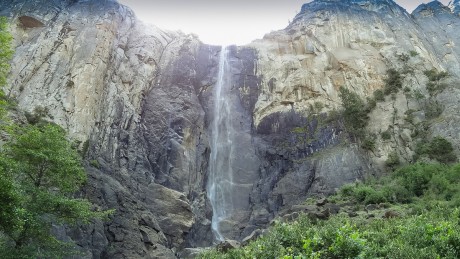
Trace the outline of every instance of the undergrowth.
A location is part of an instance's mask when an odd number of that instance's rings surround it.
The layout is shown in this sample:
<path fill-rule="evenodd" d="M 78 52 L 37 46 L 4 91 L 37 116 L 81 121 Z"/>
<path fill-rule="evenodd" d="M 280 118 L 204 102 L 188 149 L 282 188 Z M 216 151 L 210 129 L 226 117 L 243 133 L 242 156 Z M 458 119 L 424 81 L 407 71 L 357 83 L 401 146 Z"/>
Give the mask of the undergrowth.
<path fill-rule="evenodd" d="M 296 221 L 288 223 L 278 222 L 263 236 L 243 247 L 223 253 L 215 249 L 203 252 L 198 258 L 206 259 L 229 258 L 274 258 L 293 259 L 316 258 L 454 258 L 460 258 L 460 182 L 460 164 L 455 165 L 427 164 L 418 163 L 401 168 L 389 175 L 378 180 L 371 180 L 365 183 L 357 183 L 344 186 L 332 200 L 352 203 L 358 205 L 383 203 L 390 204 L 392 209 L 405 211 L 395 218 L 371 218 L 359 217 L 351 218 L 343 213 L 331 217 L 327 220 L 313 220 L 304 215 L 299 217 Z"/>

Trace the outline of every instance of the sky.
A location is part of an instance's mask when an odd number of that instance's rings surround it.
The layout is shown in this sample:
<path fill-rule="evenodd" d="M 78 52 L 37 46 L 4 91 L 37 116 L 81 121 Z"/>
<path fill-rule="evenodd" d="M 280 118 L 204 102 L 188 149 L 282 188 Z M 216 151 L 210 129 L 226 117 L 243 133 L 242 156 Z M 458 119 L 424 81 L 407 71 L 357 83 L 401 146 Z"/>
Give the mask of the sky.
<path fill-rule="evenodd" d="M 256 39 L 260 39 L 267 33 L 285 28 L 288 24 L 301 9 L 302 5 L 310 0 L 208 0 L 117 0 L 121 3 L 128 6 L 133 9 L 139 19 L 147 23 L 156 25 L 162 29 L 175 30 L 179 30 L 185 33 L 193 33 L 198 35 L 201 41 L 208 44 L 221 45 L 229 45 L 233 44 L 242 45 L 247 44 Z M 430 0 L 396 0 L 397 3 L 410 12 L 420 4 L 430 2 Z M 440 0 L 446 5 L 451 1 L 449 0 Z"/>

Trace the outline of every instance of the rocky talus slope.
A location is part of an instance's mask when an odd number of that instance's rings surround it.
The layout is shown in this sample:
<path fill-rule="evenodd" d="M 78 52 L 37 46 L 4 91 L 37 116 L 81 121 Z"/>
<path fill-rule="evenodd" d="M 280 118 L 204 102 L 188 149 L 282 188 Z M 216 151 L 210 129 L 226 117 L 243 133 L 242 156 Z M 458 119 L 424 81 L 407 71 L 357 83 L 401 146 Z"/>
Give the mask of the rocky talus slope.
<path fill-rule="evenodd" d="M 113 1 L 81 0 L 11 0 L 0 2 L 0 15 L 10 17 L 16 50 L 6 93 L 18 99 L 19 107 L 30 113 L 46 110 L 48 119 L 67 129 L 71 138 L 79 142 L 85 158 L 90 179 L 82 194 L 102 208 L 117 209 L 111 220 L 75 229 L 56 226 L 55 232 L 61 238 L 75 240 L 84 258 L 175 258 L 184 247 L 210 246 L 213 241 L 211 225 L 212 210 L 206 195 L 214 87 L 217 79 L 220 47 L 206 45 L 192 35 L 162 30 L 138 21 L 131 10 Z M 226 237 L 239 240 L 266 226 L 275 216 L 285 214 L 310 196 L 329 194 L 345 183 L 383 173 L 389 154 L 397 153 L 402 162 L 411 162 L 417 140 L 439 135 L 451 141 L 458 150 L 460 141 L 460 83 L 460 21 L 458 0 L 446 7 L 437 2 L 421 5 L 411 15 L 391 0 L 316 0 L 303 6 L 301 11 L 286 29 L 270 33 L 249 45 L 229 48 L 233 110 L 239 119 L 240 130 L 248 140 L 234 145 L 239 157 L 255 157 L 254 163 L 241 162 L 235 170 L 249 191 L 243 196 L 247 209 L 223 230 Z M 376 148 L 369 152 L 346 133 L 342 119 L 336 111 L 340 110 L 339 87 L 346 87 L 365 99 L 384 87 L 388 68 L 402 72 L 403 88 L 379 102 L 369 115 L 370 119 L 366 132 L 372 137 Z M 445 87 L 434 93 L 427 88 L 429 81 L 424 70 L 447 71 L 451 75 L 441 82 Z M 430 112 L 434 104 L 439 112 L 433 117 Z M 382 132 L 389 132 L 389 138 L 382 138 Z"/>

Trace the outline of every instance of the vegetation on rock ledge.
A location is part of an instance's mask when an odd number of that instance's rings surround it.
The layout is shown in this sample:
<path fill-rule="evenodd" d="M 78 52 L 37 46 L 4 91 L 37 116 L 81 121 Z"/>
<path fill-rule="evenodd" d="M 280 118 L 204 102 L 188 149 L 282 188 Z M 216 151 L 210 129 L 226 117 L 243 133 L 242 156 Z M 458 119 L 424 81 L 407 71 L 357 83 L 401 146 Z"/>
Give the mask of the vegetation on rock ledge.
<path fill-rule="evenodd" d="M 362 183 L 345 186 L 337 196 L 331 198 L 339 205 L 354 203 L 360 216 L 351 217 L 343 212 L 326 220 L 313 220 L 303 215 L 295 221 L 290 223 L 277 222 L 265 235 L 243 247 L 223 253 L 216 250 L 210 250 L 201 254 L 199 258 L 207 259 L 218 258 L 277 258 L 292 259 L 317 258 L 460 258 L 460 198 L 460 165 L 449 166 L 438 164 L 416 164 L 399 169 L 392 175 L 379 181 L 371 181 L 366 184 Z M 366 207 L 366 211 L 359 211 L 362 204 L 386 203 L 385 207 L 392 206 L 383 214 L 388 216 L 377 217 L 373 214 L 369 214 L 371 207 Z"/>

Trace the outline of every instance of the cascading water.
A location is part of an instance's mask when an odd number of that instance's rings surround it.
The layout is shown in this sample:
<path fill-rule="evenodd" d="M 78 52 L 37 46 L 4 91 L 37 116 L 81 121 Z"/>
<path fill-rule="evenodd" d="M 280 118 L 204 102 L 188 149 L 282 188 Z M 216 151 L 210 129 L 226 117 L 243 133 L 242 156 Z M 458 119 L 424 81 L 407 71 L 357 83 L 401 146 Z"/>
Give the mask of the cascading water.
<path fill-rule="evenodd" d="M 225 98 L 228 91 L 229 76 L 226 70 L 228 69 L 228 49 L 223 46 L 221 50 L 219 64 L 218 78 L 215 89 L 214 96 L 215 101 L 212 126 L 211 131 L 212 136 L 211 143 L 211 151 L 209 164 L 208 197 L 211 203 L 213 211 L 212 224 L 212 229 L 216 239 L 219 241 L 225 240 L 220 230 L 220 223 L 228 217 L 233 208 L 232 193 L 233 174 L 232 170 L 231 159 L 233 149 L 232 144 L 232 123 L 231 123 L 229 98 Z"/>
<path fill-rule="evenodd" d="M 241 239 L 241 227 L 248 222 L 252 211 L 250 200 L 253 184 L 257 181 L 259 174 L 259 161 L 253 145 L 251 131 L 252 123 L 250 113 L 244 109 L 241 103 L 241 90 L 238 86 L 245 85 L 233 76 L 241 73 L 240 63 L 236 62 L 230 58 L 232 52 L 239 50 L 228 47 L 222 47 L 220 55 L 218 76 L 214 91 L 214 105 L 212 115 L 211 132 L 211 152 L 209 161 L 207 191 L 209 200 L 212 206 L 213 214 L 211 227 L 217 242 L 226 239 Z"/>

